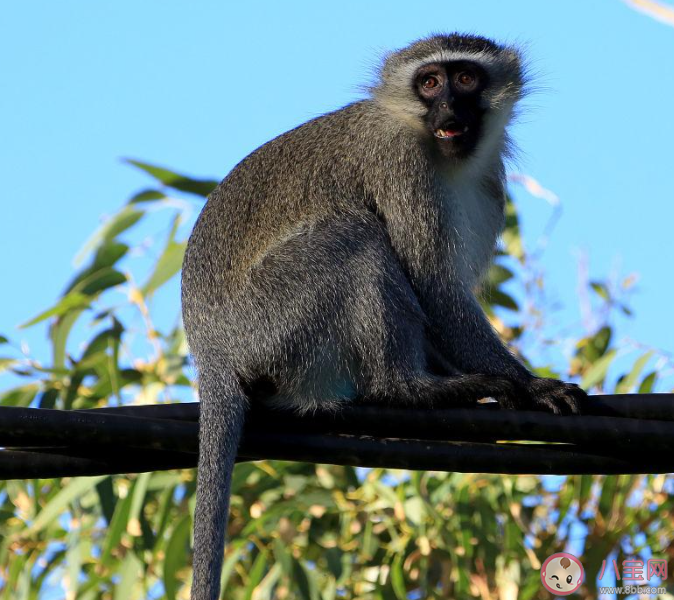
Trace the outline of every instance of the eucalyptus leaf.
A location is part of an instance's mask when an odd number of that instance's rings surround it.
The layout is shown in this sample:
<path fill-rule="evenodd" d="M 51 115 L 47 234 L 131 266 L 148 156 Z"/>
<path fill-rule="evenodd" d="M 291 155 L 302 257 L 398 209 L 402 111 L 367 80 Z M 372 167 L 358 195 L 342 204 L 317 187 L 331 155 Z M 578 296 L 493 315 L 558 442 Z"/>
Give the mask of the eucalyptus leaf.
<path fill-rule="evenodd" d="M 628 393 L 635 387 L 641 373 L 650 359 L 655 355 L 654 351 L 648 351 L 641 356 L 634 364 L 632 369 L 629 373 L 620 383 L 616 389 L 616 393 Z"/>
<path fill-rule="evenodd" d="M 119 577 L 119 581 L 114 587 L 113 600 L 127 600 L 141 596 L 136 591 L 140 592 L 142 579 L 141 580 L 142 568 L 142 564 L 138 557 L 132 552 L 128 552 L 123 559 L 120 566 Z"/>
<path fill-rule="evenodd" d="M 109 219 L 90 237 L 76 256 L 75 260 L 75 264 L 81 264 L 85 257 L 101 245 L 114 239 L 120 234 L 127 230 L 137 223 L 146 213 L 143 211 L 127 205 Z"/>
<path fill-rule="evenodd" d="M 81 477 L 72 479 L 62 488 L 60 492 L 45 505 L 28 528 L 27 532 L 31 534 L 38 532 L 47 526 L 69 507 L 70 503 L 76 499 L 90 492 L 105 476 L 96 476 L 92 477 Z"/>
<path fill-rule="evenodd" d="M 147 296 L 151 294 L 168 281 L 180 271 L 186 246 L 186 242 L 175 242 L 175 235 L 180 222 L 179 218 L 175 218 L 173 223 L 167 243 L 150 276 L 141 289 L 142 296 Z"/>
<path fill-rule="evenodd" d="M 39 314 L 32 319 L 19 326 L 22 328 L 30 327 L 51 317 L 56 317 L 64 315 L 72 311 L 78 310 L 87 307 L 90 303 L 90 299 L 86 294 L 79 292 L 71 292 L 60 300 L 55 306 Z"/>
<path fill-rule="evenodd" d="M 657 379 L 657 372 L 653 371 L 646 376 L 641 383 L 638 390 L 638 394 L 648 393 L 652 393 L 654 385 Z"/>
<path fill-rule="evenodd" d="M 167 195 L 157 190 L 150 189 L 142 191 L 136 194 L 129 200 L 128 204 L 134 204 L 138 203 L 151 202 L 165 199 Z"/>
<path fill-rule="evenodd" d="M 166 555 L 163 567 L 163 580 L 165 592 L 167 600 L 177 600 L 180 587 L 182 582 L 179 573 L 181 568 L 185 563 L 189 555 L 190 547 L 190 538 L 192 525 L 192 521 L 189 515 L 185 515 L 175 526 L 171 535 L 165 551 Z"/>
<path fill-rule="evenodd" d="M 587 371 L 584 375 L 580 383 L 581 387 L 587 390 L 599 384 L 603 381 L 607 374 L 608 369 L 615 358 L 616 354 L 616 350 L 610 350 L 595 362 Z"/>
<path fill-rule="evenodd" d="M 8 406 L 25 407 L 29 406 L 40 389 L 38 384 L 33 383 L 7 390 L 0 393 L 0 406 Z"/>
<path fill-rule="evenodd" d="M 162 184 L 180 191 L 191 193 L 205 197 L 212 192 L 219 182 L 214 180 L 194 179 L 167 169 L 146 163 L 131 159 L 125 159 L 125 162 L 142 170 L 161 182 Z"/>
<path fill-rule="evenodd" d="M 244 591 L 243 596 L 244 600 L 252 600 L 255 591 L 257 586 L 261 581 L 264 575 L 267 564 L 266 556 L 262 552 L 258 553 L 252 568 L 249 574 L 248 582 Z"/>

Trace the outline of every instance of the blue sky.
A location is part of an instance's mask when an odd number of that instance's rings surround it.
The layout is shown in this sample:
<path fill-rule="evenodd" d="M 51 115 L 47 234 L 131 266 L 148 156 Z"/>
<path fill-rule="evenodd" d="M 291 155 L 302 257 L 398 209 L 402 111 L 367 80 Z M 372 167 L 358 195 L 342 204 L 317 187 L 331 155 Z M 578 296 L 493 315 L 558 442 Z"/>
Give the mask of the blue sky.
<path fill-rule="evenodd" d="M 674 286 L 671 237 L 674 209 L 674 28 L 634 11 L 621 0 L 502 0 L 386 2 L 184 2 L 161 0 L 93 2 L 6 2 L 0 22 L 0 170 L 2 180 L 0 234 L 3 292 L 0 296 L 0 332 L 29 341 L 37 354 L 44 352 L 44 330 L 20 333 L 13 327 L 51 305 L 70 276 L 73 257 L 104 215 L 112 213 L 135 192 L 149 185 L 147 177 L 119 161 L 125 155 L 197 176 L 220 179 L 246 154 L 272 137 L 308 119 L 360 97 L 358 90 L 383 50 L 397 48 L 431 32 L 460 30 L 524 44 L 542 90 L 527 102 L 527 110 L 512 132 L 523 152 L 517 171 L 530 175 L 559 196 L 564 210 L 542 262 L 554 297 L 566 307 L 560 317 L 578 322 L 577 255 L 587 251 L 592 276 L 637 272 L 641 276 L 632 304 L 637 318 L 620 322 L 620 334 L 674 352 L 670 315 Z M 551 211 L 547 203 L 515 188 L 528 239 L 535 241 Z M 178 311 L 177 287 L 169 305 Z"/>

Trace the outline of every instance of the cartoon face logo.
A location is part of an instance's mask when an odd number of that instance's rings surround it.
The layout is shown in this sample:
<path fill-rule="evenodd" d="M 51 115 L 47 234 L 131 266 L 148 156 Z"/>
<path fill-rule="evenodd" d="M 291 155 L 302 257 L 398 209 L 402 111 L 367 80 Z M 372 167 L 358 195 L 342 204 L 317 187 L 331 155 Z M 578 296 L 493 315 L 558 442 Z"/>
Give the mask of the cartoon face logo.
<path fill-rule="evenodd" d="M 568 553 L 556 553 L 547 558 L 542 567 L 541 572 L 541 579 L 544 587 L 553 594 L 559 596 L 565 596 L 570 594 L 579 589 L 584 579 L 584 571 L 581 563 L 576 557 Z"/>

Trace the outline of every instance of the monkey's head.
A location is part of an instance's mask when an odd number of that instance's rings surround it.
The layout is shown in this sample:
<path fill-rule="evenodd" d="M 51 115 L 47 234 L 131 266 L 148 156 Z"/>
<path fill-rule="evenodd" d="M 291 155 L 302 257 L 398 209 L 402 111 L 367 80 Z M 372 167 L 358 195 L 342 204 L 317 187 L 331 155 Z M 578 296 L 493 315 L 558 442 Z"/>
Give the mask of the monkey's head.
<path fill-rule="evenodd" d="M 505 131 L 515 104 L 523 95 L 524 73 L 519 53 L 513 48 L 501 46 L 483 37 L 452 34 L 434 36 L 417 42 L 387 57 L 380 72 L 380 81 L 372 90 L 375 100 L 415 129 L 446 158 L 464 159 L 503 140 Z"/>

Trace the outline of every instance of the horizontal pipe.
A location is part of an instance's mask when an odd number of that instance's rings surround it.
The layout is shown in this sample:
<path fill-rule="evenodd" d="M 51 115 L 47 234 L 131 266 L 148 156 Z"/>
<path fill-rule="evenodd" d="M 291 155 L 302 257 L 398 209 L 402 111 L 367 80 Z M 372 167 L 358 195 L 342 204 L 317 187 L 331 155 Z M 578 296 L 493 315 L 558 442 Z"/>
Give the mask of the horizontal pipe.
<path fill-rule="evenodd" d="M 657 451 L 674 438 L 674 422 L 588 415 L 562 417 L 540 412 L 485 409 L 481 407 L 469 409 L 438 409 L 394 408 L 370 405 L 352 405 L 334 413 L 320 412 L 304 415 L 261 407 L 252 408 L 247 417 L 246 431 L 285 431 L 301 433 L 341 433 L 428 440 L 467 441 L 521 440 L 566 443 L 595 447 L 609 446 L 614 449 L 650 448 Z M 128 447 L 170 450 L 175 448 L 196 453 L 198 403 L 189 403 L 96 409 L 85 411 L 67 411 L 10 407 L 0 407 L 0 446 L 16 448 L 27 446 L 59 446 L 86 445 L 90 447 L 124 445 Z"/>
<path fill-rule="evenodd" d="M 589 397 L 585 410 L 585 414 L 594 416 L 621 417 L 639 419 L 650 419 L 662 421 L 674 421 L 674 393 L 660 393 L 658 394 L 632 394 L 594 395 Z M 198 402 L 183 403 L 108 407 L 93 409 L 85 409 L 78 412 L 87 413 L 94 412 L 98 413 L 103 412 L 114 414 L 126 414 L 139 417 L 197 421 L 199 412 Z M 476 405 L 475 410 L 505 412 L 495 403 Z M 345 406 L 341 411 L 346 414 L 353 409 L 368 403 L 365 401 Z M 429 409 L 411 408 L 415 412 L 428 412 Z"/>
<path fill-rule="evenodd" d="M 674 471 L 674 456 L 652 457 L 646 464 L 638 457 L 615 458 L 584 453 L 561 445 L 454 443 L 412 440 L 395 440 L 353 436 L 322 435 L 252 434 L 243 440 L 238 461 L 273 459 L 368 467 L 511 474 L 595 474 L 664 473 Z M 41 452 L 0 450 L 0 479 L 43 478 L 139 472 L 196 467 L 197 455 L 193 453 L 170 451 L 149 451 L 141 453 L 124 449 L 109 455 L 88 452 L 84 455 L 68 456 L 59 448 L 50 448 Z"/>
<path fill-rule="evenodd" d="M 270 458 L 362 466 L 478 472 L 523 473 L 657 473 L 674 471 L 674 462 L 660 456 L 674 438 L 674 394 L 592 396 L 585 416 L 560 417 L 538 412 L 500 410 L 494 403 L 467 409 L 445 409 L 393 408 L 360 403 L 347 406 L 338 412 L 303 415 L 256 406 L 248 414 L 239 460 Z M 0 447 L 0 479 L 135 472 L 190 467 L 196 465 L 198 403 L 112 407 L 73 411 L 0 407 Z M 498 440 L 526 440 L 553 444 L 493 444 Z"/>

